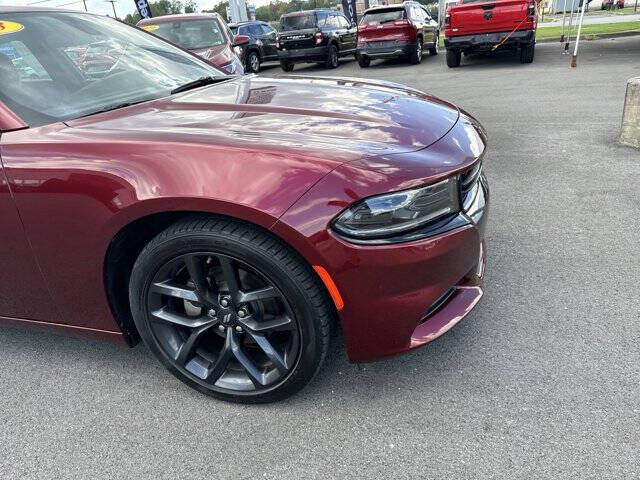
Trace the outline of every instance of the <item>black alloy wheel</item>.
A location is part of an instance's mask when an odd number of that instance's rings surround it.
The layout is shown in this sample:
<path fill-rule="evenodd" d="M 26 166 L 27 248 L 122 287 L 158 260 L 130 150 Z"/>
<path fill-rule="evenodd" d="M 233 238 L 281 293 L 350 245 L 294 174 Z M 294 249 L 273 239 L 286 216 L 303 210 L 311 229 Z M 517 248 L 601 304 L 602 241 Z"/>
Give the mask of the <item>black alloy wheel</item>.
<path fill-rule="evenodd" d="M 153 240 L 142 252 L 136 263 L 131 281 L 130 297 L 136 325 L 143 340 L 173 374 L 189 385 L 203 392 L 225 400 L 252 403 L 278 400 L 293 394 L 305 385 L 318 370 L 327 351 L 330 314 L 326 295 L 311 271 L 286 245 L 255 227 L 232 220 L 196 220 L 171 227 Z"/>
<path fill-rule="evenodd" d="M 330 69 L 334 69 L 338 67 L 339 62 L 338 55 L 338 50 L 335 44 L 330 44 L 329 47 L 328 52 L 328 56 L 326 62 L 326 68 Z"/>

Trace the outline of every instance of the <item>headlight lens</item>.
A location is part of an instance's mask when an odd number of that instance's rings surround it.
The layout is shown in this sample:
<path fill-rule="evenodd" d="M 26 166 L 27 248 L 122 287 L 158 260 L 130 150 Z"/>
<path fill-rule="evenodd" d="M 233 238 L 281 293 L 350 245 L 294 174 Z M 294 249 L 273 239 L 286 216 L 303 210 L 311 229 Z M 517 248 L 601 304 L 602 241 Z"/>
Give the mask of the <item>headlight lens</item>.
<path fill-rule="evenodd" d="M 356 203 L 339 215 L 333 222 L 333 228 L 344 235 L 365 239 L 389 236 L 416 228 L 443 217 L 460 211 L 458 180 L 454 177 L 425 187 L 371 197 Z"/>

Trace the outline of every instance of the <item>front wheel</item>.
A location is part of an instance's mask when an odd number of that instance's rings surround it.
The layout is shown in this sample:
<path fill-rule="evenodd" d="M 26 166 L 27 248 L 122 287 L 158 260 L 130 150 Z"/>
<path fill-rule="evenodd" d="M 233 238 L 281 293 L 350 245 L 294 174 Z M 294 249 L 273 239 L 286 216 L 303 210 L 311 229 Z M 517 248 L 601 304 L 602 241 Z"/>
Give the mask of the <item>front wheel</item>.
<path fill-rule="evenodd" d="M 135 323 L 144 342 L 172 374 L 194 389 L 223 400 L 246 403 L 260 403 L 285 399 L 307 384 L 320 368 L 328 348 L 331 311 L 328 296 L 310 267 L 283 242 L 255 226 L 227 219 L 195 217 L 169 227 L 146 246 L 135 263 L 130 283 L 130 300 Z"/>
<path fill-rule="evenodd" d="M 338 50 L 335 44 L 331 44 L 328 49 L 328 55 L 324 66 L 328 69 L 333 69 L 337 68 L 339 63 L 338 56 Z"/>
<path fill-rule="evenodd" d="M 534 58 L 535 48 L 535 44 L 531 44 L 525 46 L 521 48 L 520 53 L 520 63 L 532 63 Z"/>
<path fill-rule="evenodd" d="M 436 32 L 436 38 L 433 46 L 429 48 L 429 54 L 432 56 L 437 55 L 439 50 L 439 32 Z"/>
<path fill-rule="evenodd" d="M 446 58 L 447 66 L 450 68 L 455 68 L 459 66 L 461 62 L 461 52 L 460 50 L 448 49 L 446 53 Z"/>
<path fill-rule="evenodd" d="M 260 60 L 259 56 L 256 51 L 250 51 L 247 57 L 247 62 L 246 60 L 247 68 L 248 70 L 253 73 L 258 73 L 260 70 Z"/>

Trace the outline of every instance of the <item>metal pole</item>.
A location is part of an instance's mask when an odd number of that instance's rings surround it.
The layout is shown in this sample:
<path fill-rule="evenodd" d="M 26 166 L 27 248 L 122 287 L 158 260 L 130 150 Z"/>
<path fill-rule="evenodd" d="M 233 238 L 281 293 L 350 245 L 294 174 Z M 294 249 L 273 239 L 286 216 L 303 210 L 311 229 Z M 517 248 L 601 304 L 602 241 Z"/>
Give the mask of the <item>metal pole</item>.
<path fill-rule="evenodd" d="M 576 36 L 576 40 L 573 57 L 572 56 L 571 66 L 572 68 L 576 68 L 577 64 L 577 58 L 578 46 L 581 33 L 581 28 L 583 23 L 583 19 L 585 10 L 585 6 L 588 2 L 585 0 L 583 0 L 583 3 L 580 18 L 577 35 Z"/>
<path fill-rule="evenodd" d="M 86 1 L 87 0 L 83 0 L 84 8 L 85 8 L 85 12 L 88 12 Z"/>
<path fill-rule="evenodd" d="M 560 44 L 564 42 L 565 24 L 566 12 L 566 8 L 567 0 L 564 0 L 563 15 L 562 31 L 560 40 Z"/>
<path fill-rule="evenodd" d="M 571 0 L 572 3 L 571 6 L 570 18 L 567 33 L 567 37 L 564 49 L 563 54 L 568 54 L 570 39 L 572 24 L 574 5 L 574 0 Z M 584 0 L 584 2 L 582 3 L 586 3 L 586 0 Z"/>
<path fill-rule="evenodd" d="M 634 13 L 637 12 L 638 2 L 638 0 L 635 0 L 634 11 Z"/>

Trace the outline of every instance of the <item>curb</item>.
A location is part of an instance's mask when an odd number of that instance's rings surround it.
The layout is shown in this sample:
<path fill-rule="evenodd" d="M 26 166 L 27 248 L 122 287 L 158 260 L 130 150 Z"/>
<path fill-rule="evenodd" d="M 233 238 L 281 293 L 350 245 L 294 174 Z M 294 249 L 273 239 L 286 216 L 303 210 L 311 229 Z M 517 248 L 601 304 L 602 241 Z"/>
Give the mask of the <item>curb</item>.
<path fill-rule="evenodd" d="M 581 41 L 599 40 L 602 39 L 622 37 L 640 36 L 640 30 L 638 31 L 634 31 L 620 32 L 600 34 L 587 34 L 581 36 Z M 560 43 L 560 37 L 547 38 L 538 40 L 536 38 L 536 43 Z"/>

